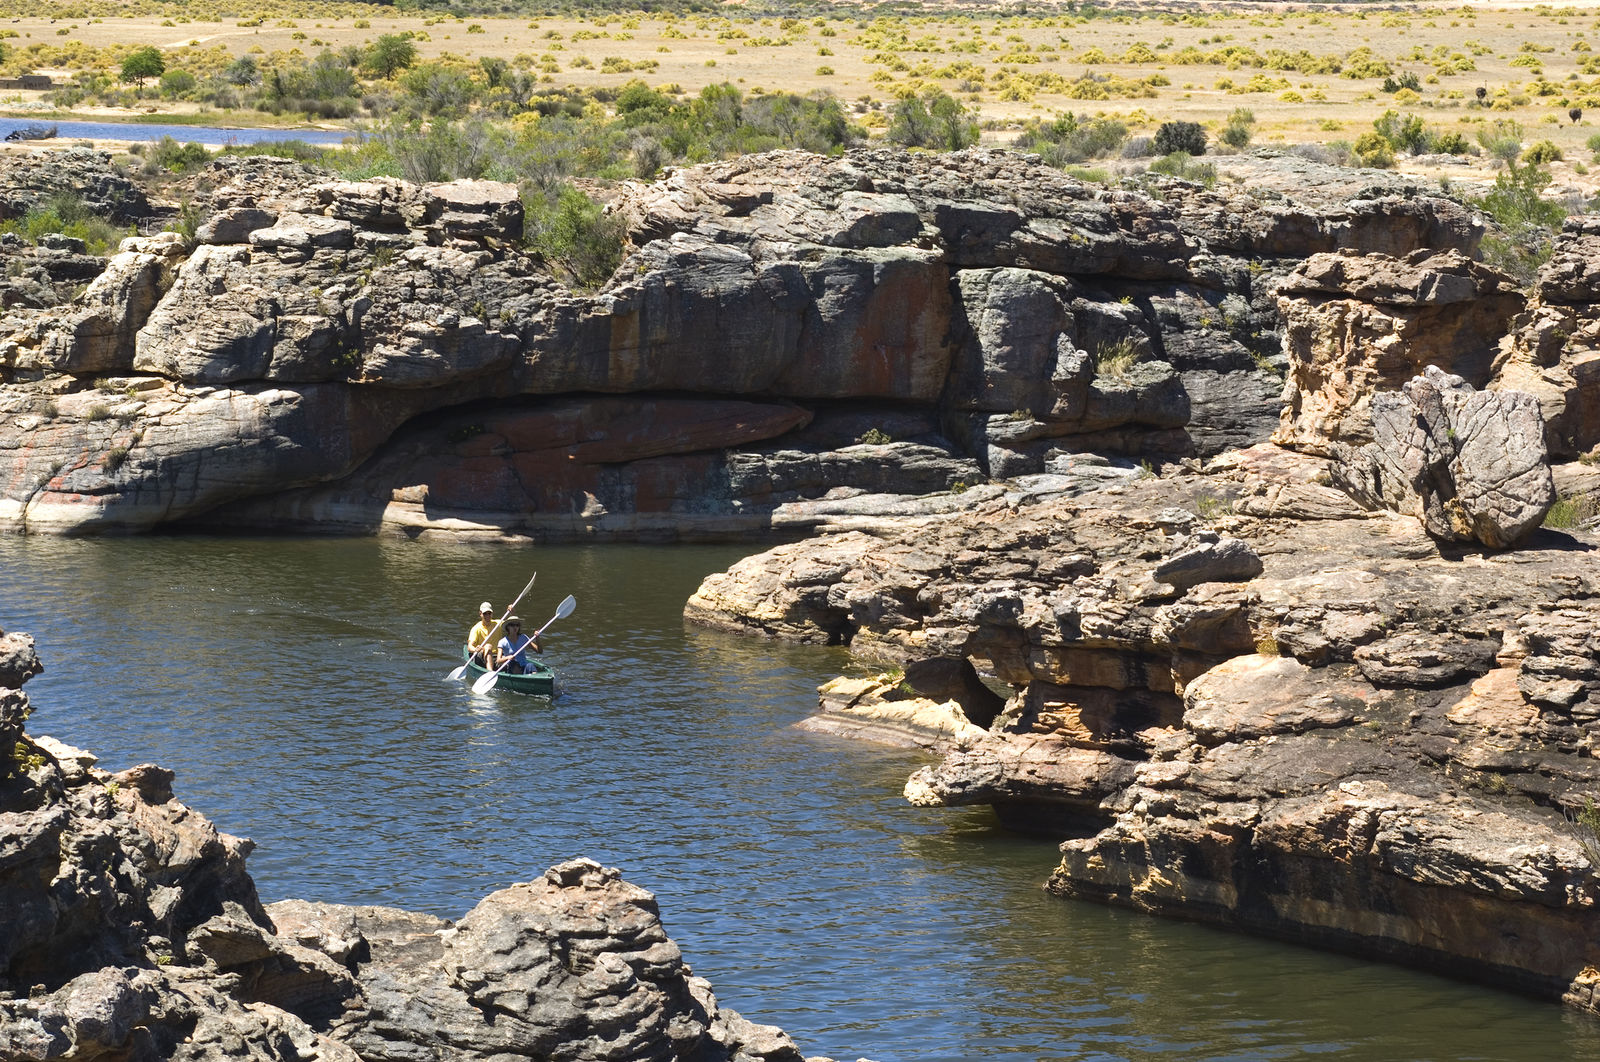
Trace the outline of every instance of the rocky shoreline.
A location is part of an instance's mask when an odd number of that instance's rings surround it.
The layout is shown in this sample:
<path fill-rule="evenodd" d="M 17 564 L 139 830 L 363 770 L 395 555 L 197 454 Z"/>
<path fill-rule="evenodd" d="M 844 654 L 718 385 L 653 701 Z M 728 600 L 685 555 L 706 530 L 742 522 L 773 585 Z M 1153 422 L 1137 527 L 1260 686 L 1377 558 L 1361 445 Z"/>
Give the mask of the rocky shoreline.
<path fill-rule="evenodd" d="M 456 921 L 389 908 L 289 901 L 261 905 L 245 864 L 252 842 L 225 834 L 173 796 L 172 772 L 147 763 L 114 774 L 97 768 L 94 755 L 24 730 L 33 708 L 20 686 L 43 669 L 30 636 L 0 633 L 0 977 L 0 1057 L 10 1060 L 242 1059 L 311 1062 L 428 1058 L 801 1062 L 791 1038 L 719 1006 L 709 983 L 694 976 L 663 927 L 654 896 L 593 861 L 578 859 L 552 867 L 542 877 L 494 892 Z"/>

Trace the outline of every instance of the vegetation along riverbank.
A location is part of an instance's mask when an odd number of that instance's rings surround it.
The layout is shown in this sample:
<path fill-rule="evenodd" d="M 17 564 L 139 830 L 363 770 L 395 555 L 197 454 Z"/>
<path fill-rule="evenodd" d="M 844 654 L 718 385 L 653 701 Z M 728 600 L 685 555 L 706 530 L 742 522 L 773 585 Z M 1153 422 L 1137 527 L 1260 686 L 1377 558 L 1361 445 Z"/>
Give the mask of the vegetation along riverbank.
<path fill-rule="evenodd" d="M 1007 12 L 703 9 L 485 14 L 330 5 L 237 12 L 86 6 L 10 21 L 0 73 L 52 77 L 14 91 L 16 108 L 263 115 L 349 124 L 346 147 L 32 146 L 0 154 L 0 530 L 67 535 L 201 529 L 527 541 L 740 539 L 771 548 L 705 581 L 686 607 L 690 622 L 762 636 L 841 644 L 885 674 L 828 684 L 812 727 L 934 747 L 944 759 L 907 780 L 912 805 L 989 804 L 1007 825 L 1062 842 L 1051 891 L 1447 972 L 1591 1011 L 1600 1008 L 1594 746 L 1600 699 L 1595 522 L 1600 491 L 1600 223 L 1589 213 L 1600 94 L 1591 9 L 1085 7 Z M 325 939 L 302 956 L 250 898 L 240 842 L 214 838 L 225 889 L 196 916 L 175 900 L 132 938 L 117 904 L 42 926 L 10 959 L 7 1005 L 41 1023 L 83 993 L 122 999 L 201 956 L 259 986 L 292 965 L 319 1000 L 374 997 Z M 688 1057 L 791 1057 L 781 1035 L 721 1019 L 647 926 L 645 953 L 567 966 L 658 1000 L 622 1022 Z M 58 814 L 151 815 L 166 802 L 160 778 L 101 779 L 73 751 L 21 736 L 24 703 L 11 696 L 7 797 Z M 367 1056 L 357 1031 L 290 1005 L 281 1058 Z M 601 890 L 634 915 L 649 906 L 603 868 L 570 864 L 523 891 Z M 55 941 L 90 924 L 123 934 L 99 964 L 44 969 Z M 443 975 L 469 997 L 502 987 L 469 981 L 464 958 Z M 24 998 L 39 965 L 49 1006 Z M 400 931 L 357 925 L 369 943 Z"/>

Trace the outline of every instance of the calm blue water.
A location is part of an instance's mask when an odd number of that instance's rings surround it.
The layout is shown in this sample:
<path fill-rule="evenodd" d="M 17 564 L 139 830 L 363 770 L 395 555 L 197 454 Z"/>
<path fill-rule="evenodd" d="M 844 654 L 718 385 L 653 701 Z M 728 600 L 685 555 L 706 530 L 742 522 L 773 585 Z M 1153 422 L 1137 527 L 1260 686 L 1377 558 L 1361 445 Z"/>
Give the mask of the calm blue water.
<path fill-rule="evenodd" d="M 128 141 L 157 141 L 167 135 L 182 143 L 197 143 L 212 146 L 229 146 L 275 141 L 298 140 L 313 144 L 337 146 L 353 133 L 315 129 L 286 129 L 226 128 L 184 125 L 39 120 L 8 118 L 0 118 L 0 139 L 17 129 L 33 126 L 56 126 L 59 139 L 110 139 Z M 49 144 L 48 140 L 35 143 Z"/>
<path fill-rule="evenodd" d="M 779 645 L 683 628 L 680 606 L 702 577 L 746 551 L 704 547 L 450 547 L 398 542 L 224 539 L 0 540 L 0 628 L 34 632 L 49 671 L 27 686 L 36 708 L 29 728 L 96 751 L 110 770 L 150 760 L 176 769 L 178 797 L 260 846 L 249 862 L 263 897 L 397 905 L 457 917 L 486 893 L 580 854 L 611 864 L 658 895 L 668 929 L 726 1006 L 788 1029 L 806 1053 L 892 1062 L 1173 1060 L 1600 1059 L 1600 1026 L 1556 1008 L 1447 980 L 1051 897 L 1039 887 L 1056 860 L 1053 846 L 1005 835 L 985 810 L 925 811 L 906 806 L 899 791 L 921 756 L 791 730 L 816 704 L 815 686 L 850 665 L 840 650 Z M 547 655 L 569 691 L 555 704 L 500 694 L 478 697 L 445 678 L 481 598 L 504 604 L 537 568 L 540 577 L 522 614 L 541 624 L 569 592 L 580 607 L 545 636 Z"/>

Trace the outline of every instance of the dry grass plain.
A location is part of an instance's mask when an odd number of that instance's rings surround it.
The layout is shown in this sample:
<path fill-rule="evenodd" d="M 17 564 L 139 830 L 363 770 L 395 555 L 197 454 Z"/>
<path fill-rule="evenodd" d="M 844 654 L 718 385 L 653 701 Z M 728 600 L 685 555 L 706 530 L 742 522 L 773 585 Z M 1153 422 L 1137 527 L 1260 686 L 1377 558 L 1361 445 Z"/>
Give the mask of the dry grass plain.
<path fill-rule="evenodd" d="M 1556 176 L 1584 184 L 1594 154 L 1585 144 L 1600 128 L 1600 5 L 1343 6 L 1118 4 L 1088 17 L 1066 10 L 1000 17 L 934 6 L 918 17 L 750 17 L 731 5 L 715 15 L 597 14 L 591 17 L 438 17 L 354 5 L 276 4 L 255 17 L 201 17 L 202 4 L 187 5 L 188 15 L 83 15 L 92 8 L 59 9 L 55 18 L 0 9 L 9 73 L 29 68 L 65 74 L 87 65 L 115 72 L 111 59 L 132 46 L 158 45 L 169 67 L 211 72 L 228 59 L 251 52 L 267 67 L 277 59 L 364 44 L 382 34 L 411 33 L 423 60 L 496 57 L 537 73 L 548 88 L 618 86 L 634 78 L 693 93 L 709 83 L 732 82 L 747 93 L 826 90 L 850 104 L 858 121 L 880 131 L 896 96 L 938 86 L 980 112 L 989 142 L 1004 143 L 1019 122 L 1066 112 L 1119 115 L 1137 135 L 1171 118 L 1198 121 L 1215 131 L 1237 107 L 1255 114 L 1254 145 L 1354 141 L 1385 109 L 1420 115 L 1431 129 L 1473 136 L 1485 123 L 1508 118 L 1522 124 L 1525 142 L 1549 138 L 1566 154 Z M 1384 91 L 1384 76 L 1349 76 L 1382 69 L 1416 77 L 1417 90 Z M 0 98 L 0 108 L 17 114 L 42 105 L 36 93 L 12 93 Z M 196 104 L 149 100 L 125 114 L 194 112 Z M 213 111 L 217 125 L 233 124 L 246 113 Z"/>

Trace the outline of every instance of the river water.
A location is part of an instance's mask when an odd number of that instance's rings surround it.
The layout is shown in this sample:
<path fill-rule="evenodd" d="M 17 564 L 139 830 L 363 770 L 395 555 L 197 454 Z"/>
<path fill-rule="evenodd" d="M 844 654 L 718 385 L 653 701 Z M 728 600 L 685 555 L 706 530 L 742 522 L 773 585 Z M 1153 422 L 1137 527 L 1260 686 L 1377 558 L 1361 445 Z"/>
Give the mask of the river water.
<path fill-rule="evenodd" d="M 177 796 L 259 846 L 249 863 L 263 897 L 387 904 L 457 917 L 485 894 L 580 854 L 611 864 L 659 896 L 667 928 L 725 1005 L 789 1030 L 806 1053 L 889 1062 L 1340 1059 L 1600 1059 L 1600 1024 L 1555 1007 L 1426 975 L 1051 897 L 1039 887 L 1056 860 L 1053 846 L 999 831 L 986 809 L 913 810 L 899 792 L 922 755 L 792 730 L 816 706 L 815 686 L 851 665 L 840 649 L 794 647 L 684 628 L 680 608 L 701 578 L 747 551 L 723 546 L 466 547 L 364 540 L 161 538 L 90 540 L 0 539 L 0 628 L 33 632 L 48 670 L 27 686 L 36 708 L 29 728 L 93 750 L 111 770 L 150 760 L 177 770 Z M 481 598 L 503 606 L 537 569 L 538 583 L 520 612 L 537 625 L 571 592 L 579 609 L 545 636 L 546 659 L 562 674 L 566 693 L 555 703 L 503 694 L 480 696 L 445 678 Z"/>
<path fill-rule="evenodd" d="M 56 127 L 58 140 L 24 141 L 45 146 L 62 140 L 81 139 L 131 141 L 157 141 L 168 135 L 181 143 L 196 143 L 212 146 L 231 146 L 290 140 L 328 146 L 338 146 L 353 133 L 318 129 L 252 128 L 229 128 L 176 124 L 38 120 L 0 117 L 0 140 L 13 131 L 35 127 Z"/>

